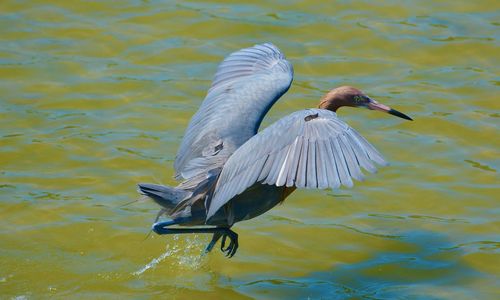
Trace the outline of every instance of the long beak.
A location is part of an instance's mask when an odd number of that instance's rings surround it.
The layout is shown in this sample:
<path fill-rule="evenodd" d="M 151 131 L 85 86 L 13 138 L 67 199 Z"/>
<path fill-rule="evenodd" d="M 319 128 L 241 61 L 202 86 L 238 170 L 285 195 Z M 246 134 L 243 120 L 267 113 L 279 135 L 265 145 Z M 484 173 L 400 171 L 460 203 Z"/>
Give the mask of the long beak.
<path fill-rule="evenodd" d="M 372 110 L 376 110 L 388 113 L 395 116 L 408 120 L 413 121 L 413 119 L 406 115 L 398 111 L 376 101 L 371 99 L 369 103 L 367 105 L 368 108 Z"/>

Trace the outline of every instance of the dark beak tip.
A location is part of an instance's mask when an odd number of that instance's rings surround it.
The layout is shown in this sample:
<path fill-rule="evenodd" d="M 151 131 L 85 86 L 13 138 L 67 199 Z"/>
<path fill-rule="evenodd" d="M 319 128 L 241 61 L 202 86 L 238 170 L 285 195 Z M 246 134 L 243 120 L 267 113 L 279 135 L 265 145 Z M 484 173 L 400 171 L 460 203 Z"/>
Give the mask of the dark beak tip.
<path fill-rule="evenodd" d="M 407 117 L 403 119 L 405 119 L 410 121 L 414 121 L 411 117 L 404 115 Z"/>
<path fill-rule="evenodd" d="M 401 118 L 411 121 L 412 121 L 414 120 L 410 117 L 394 109 L 392 109 L 388 111 L 388 113 Z"/>

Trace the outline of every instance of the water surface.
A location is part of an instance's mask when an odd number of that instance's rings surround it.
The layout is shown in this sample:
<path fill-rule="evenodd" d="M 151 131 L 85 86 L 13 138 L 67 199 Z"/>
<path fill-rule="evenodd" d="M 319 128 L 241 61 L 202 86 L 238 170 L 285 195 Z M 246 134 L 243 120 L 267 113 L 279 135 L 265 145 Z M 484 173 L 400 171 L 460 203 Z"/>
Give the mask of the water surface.
<path fill-rule="evenodd" d="M 117 298 L 226 298 L 230 299 L 311 298 L 498 299 L 500 282 L 499 161 L 499 9 L 498 1 L 388 1 L 382 2 L 254 1 L 249 4 L 234 4 L 226 1 L 196 2 L 153 1 L 97 2 L 2 1 L 0 8 L 0 295 L 4 298 Z M 208 236 L 146 236 L 158 208 L 150 200 L 124 205 L 139 198 L 134 188 L 137 182 L 173 184 L 173 161 L 187 123 L 203 99 L 219 61 L 235 50 L 268 40 L 282 49 L 294 65 L 296 77 L 292 88 L 270 111 L 263 126 L 299 109 L 315 106 L 319 97 L 330 88 L 346 84 L 357 86 L 369 95 L 414 117 L 414 123 L 367 110 L 344 108 L 338 114 L 375 145 L 391 164 L 350 189 L 296 192 L 282 205 L 258 218 L 235 225 L 242 247 L 230 261 L 218 252 L 199 258 Z"/>

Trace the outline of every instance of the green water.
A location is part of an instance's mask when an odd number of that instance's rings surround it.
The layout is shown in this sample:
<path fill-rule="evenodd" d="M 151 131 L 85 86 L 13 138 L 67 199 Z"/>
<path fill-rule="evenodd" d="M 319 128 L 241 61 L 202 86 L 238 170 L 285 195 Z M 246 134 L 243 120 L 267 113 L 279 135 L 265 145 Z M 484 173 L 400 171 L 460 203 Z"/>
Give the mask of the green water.
<path fill-rule="evenodd" d="M 231 2 L 105 1 L 1 1 L 0 8 L 0 299 L 79 298 L 125 298 L 284 299 L 360 299 L 496 299 L 500 298 L 499 137 L 499 46 L 500 6 L 498 1 L 388 1 L 382 2 L 264 1 L 235 4 Z M 268 41 L 278 45 L 295 67 L 294 85 L 266 116 L 263 127 L 294 111 L 315 106 L 320 96 L 332 87 L 348 84 L 361 88 L 370 96 L 415 118 L 414 123 L 367 110 L 344 108 L 338 115 L 373 143 L 391 164 L 352 188 L 333 191 L 297 191 L 282 204 L 261 217 L 234 226 L 240 237 L 240 250 L 230 261 L 218 251 L 199 258 L 208 236 L 146 236 L 158 208 L 151 200 L 122 205 L 138 199 L 134 184 L 146 181 L 173 185 L 173 160 L 187 123 L 203 99 L 219 61 L 234 50 Z"/>

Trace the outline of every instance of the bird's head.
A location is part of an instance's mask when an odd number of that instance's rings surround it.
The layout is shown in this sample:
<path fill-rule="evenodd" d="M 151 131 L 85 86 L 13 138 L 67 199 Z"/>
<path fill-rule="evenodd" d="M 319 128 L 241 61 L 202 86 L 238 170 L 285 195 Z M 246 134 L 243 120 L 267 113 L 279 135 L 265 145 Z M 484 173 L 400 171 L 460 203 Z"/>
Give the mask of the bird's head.
<path fill-rule="evenodd" d="M 410 117 L 398 111 L 376 101 L 372 99 L 366 95 L 360 90 L 350 86 L 342 86 L 332 90 L 323 96 L 320 102 L 319 107 L 321 109 L 325 109 L 330 110 L 335 112 L 339 108 L 343 106 L 358 107 L 363 107 L 367 108 L 371 110 L 376 110 L 388 113 L 402 118 L 408 120 L 412 120 Z"/>

